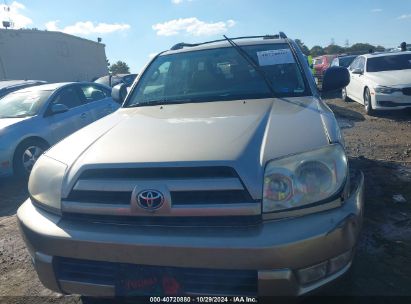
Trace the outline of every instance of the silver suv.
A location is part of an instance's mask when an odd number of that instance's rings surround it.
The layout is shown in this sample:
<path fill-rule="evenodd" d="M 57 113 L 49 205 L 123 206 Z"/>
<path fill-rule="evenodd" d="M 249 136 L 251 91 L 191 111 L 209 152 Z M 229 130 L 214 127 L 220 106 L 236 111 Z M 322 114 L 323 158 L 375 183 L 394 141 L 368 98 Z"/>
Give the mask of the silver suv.
<path fill-rule="evenodd" d="M 320 98 L 306 60 L 296 43 L 281 35 L 236 38 L 197 44 L 179 44 L 153 58 L 136 80 L 119 110 L 66 138 L 41 156 L 33 168 L 29 182 L 30 198 L 17 210 L 20 227 L 40 279 L 46 287 L 59 292 L 98 296 L 133 295 L 302 295 L 339 277 L 349 269 L 362 222 L 363 194 L 363 174 L 350 178 L 348 165 L 342 137 L 333 113 Z M 333 66 L 324 77 L 323 90 L 341 89 L 349 83 L 347 69 Z M 113 98 L 118 100 L 125 90 L 121 85 L 113 89 Z"/>

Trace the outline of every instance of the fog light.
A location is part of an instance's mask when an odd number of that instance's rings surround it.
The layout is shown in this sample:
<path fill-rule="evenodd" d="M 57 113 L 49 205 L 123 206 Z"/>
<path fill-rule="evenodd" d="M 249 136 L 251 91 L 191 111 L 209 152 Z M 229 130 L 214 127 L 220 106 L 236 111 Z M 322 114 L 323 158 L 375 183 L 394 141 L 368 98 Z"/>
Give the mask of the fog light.
<path fill-rule="evenodd" d="M 349 251 L 344 253 L 334 258 L 330 259 L 329 274 L 335 273 L 336 272 L 340 270 L 348 264 L 351 259 L 351 250 Z"/>
<path fill-rule="evenodd" d="M 298 276 L 300 281 L 302 285 L 305 285 L 321 279 L 325 277 L 327 273 L 327 266 L 328 262 L 326 260 L 325 262 L 306 268 L 298 270 Z"/>

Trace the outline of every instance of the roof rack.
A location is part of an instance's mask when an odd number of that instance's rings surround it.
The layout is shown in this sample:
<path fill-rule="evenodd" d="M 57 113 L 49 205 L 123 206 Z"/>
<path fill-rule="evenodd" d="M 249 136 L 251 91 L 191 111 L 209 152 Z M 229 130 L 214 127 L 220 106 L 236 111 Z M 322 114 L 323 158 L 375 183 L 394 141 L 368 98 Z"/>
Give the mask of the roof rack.
<path fill-rule="evenodd" d="M 287 39 L 287 35 L 283 32 L 279 32 L 279 34 L 273 34 L 275 35 L 269 34 L 261 36 L 244 36 L 240 37 L 230 38 L 231 40 L 248 39 L 262 38 L 263 39 Z M 218 42 L 226 41 L 226 39 L 217 39 L 219 40 L 215 40 L 199 43 L 193 43 L 195 44 L 180 42 L 182 43 L 178 43 L 173 46 L 172 46 L 170 50 L 177 50 L 181 49 L 185 47 L 193 47 L 201 45 L 213 43 Z"/>

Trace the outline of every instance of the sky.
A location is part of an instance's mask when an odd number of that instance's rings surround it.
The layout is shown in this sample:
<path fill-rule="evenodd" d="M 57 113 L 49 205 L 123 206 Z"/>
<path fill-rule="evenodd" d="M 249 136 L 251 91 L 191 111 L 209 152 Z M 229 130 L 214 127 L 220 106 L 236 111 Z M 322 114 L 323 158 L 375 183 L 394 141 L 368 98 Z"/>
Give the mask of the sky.
<path fill-rule="evenodd" d="M 309 0 L 174 0 L 52 0 L 0 0 L 0 21 L 11 19 L 14 23 L 14 28 L 34 28 L 45 30 L 61 31 L 95 41 L 100 36 L 106 47 L 106 55 L 111 63 L 121 60 L 126 62 L 130 67 L 132 72 L 138 73 L 155 53 L 171 48 L 175 44 L 181 42 L 200 42 L 217 39 L 221 39 L 223 34 L 229 37 L 272 34 L 284 31 L 289 38 L 300 39 L 310 48 L 315 45 L 328 46 L 331 41 L 344 46 L 348 40 L 349 45 L 359 42 L 365 42 L 390 48 L 396 47 L 403 41 L 411 42 L 411 0 Z M 5 3 L 10 7 L 9 11 L 4 9 Z"/>

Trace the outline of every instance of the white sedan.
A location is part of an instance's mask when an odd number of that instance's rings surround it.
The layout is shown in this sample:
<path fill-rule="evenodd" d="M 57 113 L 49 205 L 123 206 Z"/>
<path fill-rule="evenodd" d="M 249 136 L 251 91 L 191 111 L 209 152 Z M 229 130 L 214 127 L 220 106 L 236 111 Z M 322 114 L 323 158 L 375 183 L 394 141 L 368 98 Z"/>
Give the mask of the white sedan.
<path fill-rule="evenodd" d="M 390 53 L 379 53 L 362 55 L 357 57 L 348 68 L 350 73 L 351 80 L 348 86 L 342 90 L 342 96 L 347 102 L 351 99 L 365 105 L 366 114 L 372 115 L 375 110 L 383 110 L 411 108 L 411 51 Z"/>

